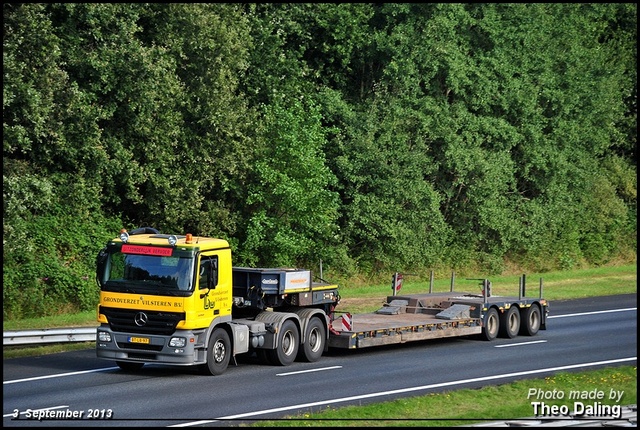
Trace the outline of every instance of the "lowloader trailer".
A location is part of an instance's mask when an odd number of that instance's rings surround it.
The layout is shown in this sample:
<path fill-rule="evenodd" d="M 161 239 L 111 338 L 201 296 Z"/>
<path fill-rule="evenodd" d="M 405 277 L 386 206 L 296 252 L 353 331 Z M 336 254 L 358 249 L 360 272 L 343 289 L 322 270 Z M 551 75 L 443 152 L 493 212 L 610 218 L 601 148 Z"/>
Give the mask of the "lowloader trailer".
<path fill-rule="evenodd" d="M 490 341 L 498 337 L 514 338 L 519 335 L 534 336 L 540 330 L 546 330 L 546 322 L 549 310 L 547 301 L 542 298 L 542 279 L 540 283 L 540 293 L 538 298 L 524 297 L 526 276 L 520 278 L 519 296 L 491 296 L 491 282 L 487 279 L 482 280 L 482 294 L 453 291 L 453 275 L 451 292 L 433 293 L 388 296 L 382 308 L 372 313 L 355 314 L 345 313 L 331 321 L 329 347 L 353 349 L 431 339 L 476 335 L 481 339 Z M 394 277 L 394 294 L 397 288 L 395 278 L 402 275 L 397 273 Z"/>

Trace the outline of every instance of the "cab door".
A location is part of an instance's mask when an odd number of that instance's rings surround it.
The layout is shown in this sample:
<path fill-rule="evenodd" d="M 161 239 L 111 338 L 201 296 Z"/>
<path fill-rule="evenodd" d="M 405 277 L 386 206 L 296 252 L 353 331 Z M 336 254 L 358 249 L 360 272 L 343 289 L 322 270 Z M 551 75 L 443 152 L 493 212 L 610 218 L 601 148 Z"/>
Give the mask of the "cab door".
<path fill-rule="evenodd" d="M 216 318 L 223 317 L 230 317 L 231 313 L 232 293 L 230 280 L 225 275 L 225 270 L 220 269 L 225 267 L 226 257 L 218 252 L 206 252 L 200 254 L 197 273 L 195 299 L 197 304 L 196 306 L 201 313 L 203 317 L 211 321 Z"/>

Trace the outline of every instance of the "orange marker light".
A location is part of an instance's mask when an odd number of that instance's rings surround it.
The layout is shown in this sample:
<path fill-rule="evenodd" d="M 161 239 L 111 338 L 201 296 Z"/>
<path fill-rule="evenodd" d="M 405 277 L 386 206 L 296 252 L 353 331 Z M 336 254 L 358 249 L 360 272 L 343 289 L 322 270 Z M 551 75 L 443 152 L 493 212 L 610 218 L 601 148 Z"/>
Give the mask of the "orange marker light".
<path fill-rule="evenodd" d="M 192 243 L 192 235 L 191 233 L 187 233 L 186 236 L 185 243 L 189 244 Z"/>

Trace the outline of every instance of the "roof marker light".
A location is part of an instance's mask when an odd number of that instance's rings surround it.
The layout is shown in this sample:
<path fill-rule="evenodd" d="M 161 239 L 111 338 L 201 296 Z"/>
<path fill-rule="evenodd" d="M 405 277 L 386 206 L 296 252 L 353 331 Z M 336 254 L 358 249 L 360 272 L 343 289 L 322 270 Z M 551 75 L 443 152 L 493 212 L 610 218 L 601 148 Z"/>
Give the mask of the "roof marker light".
<path fill-rule="evenodd" d="M 122 242 L 127 243 L 129 238 L 129 235 L 125 228 L 121 229 L 120 234 L 119 236 Z"/>
<path fill-rule="evenodd" d="M 168 237 L 168 241 L 171 246 L 175 246 L 178 240 L 176 236 L 174 235 L 172 235 Z"/>
<path fill-rule="evenodd" d="M 191 233 L 187 233 L 186 236 L 186 238 L 185 243 L 190 244 L 191 244 L 193 240 L 192 235 Z"/>

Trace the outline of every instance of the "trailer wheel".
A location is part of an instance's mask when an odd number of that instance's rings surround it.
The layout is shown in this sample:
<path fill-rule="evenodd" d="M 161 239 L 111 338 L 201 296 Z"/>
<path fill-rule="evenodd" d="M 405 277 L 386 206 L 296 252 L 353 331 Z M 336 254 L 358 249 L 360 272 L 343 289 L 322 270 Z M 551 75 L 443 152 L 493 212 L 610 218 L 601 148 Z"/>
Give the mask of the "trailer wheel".
<path fill-rule="evenodd" d="M 315 362 L 321 357 L 324 350 L 326 335 L 326 330 L 324 324 L 317 318 L 312 318 L 309 323 L 306 329 L 306 335 L 305 337 L 306 341 L 298 353 L 298 359 L 302 361 L 311 362 Z"/>
<path fill-rule="evenodd" d="M 518 306 L 511 306 L 506 312 L 501 315 L 500 322 L 500 327 L 499 336 L 507 338 L 513 338 L 517 336 L 520 329 L 520 312 Z"/>
<path fill-rule="evenodd" d="M 538 331 L 541 325 L 541 312 L 540 307 L 536 304 L 532 304 L 530 307 L 526 308 L 521 311 L 521 321 L 520 334 L 528 336 L 534 336 Z"/>
<path fill-rule="evenodd" d="M 115 361 L 119 368 L 125 371 L 136 371 L 141 369 L 144 365 L 144 363 L 133 362 Z"/>
<path fill-rule="evenodd" d="M 483 321 L 483 327 L 481 336 L 483 340 L 492 341 L 497 337 L 499 331 L 500 323 L 500 319 L 497 310 L 494 308 L 490 308 L 485 315 Z"/>
<path fill-rule="evenodd" d="M 278 335 L 277 349 L 271 350 L 267 350 L 270 359 L 269 361 L 275 365 L 287 366 L 293 363 L 296 359 L 299 347 L 299 333 L 296 324 L 291 320 L 286 320 L 282 325 Z"/>
<path fill-rule="evenodd" d="M 225 372 L 230 361 L 231 347 L 230 339 L 227 331 L 222 328 L 216 328 L 211 335 L 209 344 L 207 350 L 207 363 L 202 366 L 202 371 L 211 375 L 219 375 Z"/>

